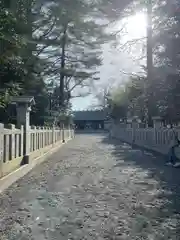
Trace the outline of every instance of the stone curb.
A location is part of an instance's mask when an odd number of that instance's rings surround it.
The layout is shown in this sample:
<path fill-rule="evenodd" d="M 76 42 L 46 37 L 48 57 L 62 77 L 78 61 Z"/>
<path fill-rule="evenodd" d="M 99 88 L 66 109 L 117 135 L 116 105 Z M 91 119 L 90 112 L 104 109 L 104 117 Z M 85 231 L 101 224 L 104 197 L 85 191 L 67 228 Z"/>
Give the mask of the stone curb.
<path fill-rule="evenodd" d="M 28 164 L 22 166 L 16 170 L 12 172 L 0 179 L 0 194 L 18 180 L 23 177 L 28 173 L 36 166 L 40 164 L 46 160 L 47 160 L 47 158 L 60 149 L 60 148 L 71 140 L 73 140 L 71 139 L 69 140 L 68 140 L 64 143 L 63 143 L 59 146 L 55 146 L 57 147 L 53 148 L 47 152 L 43 155 L 36 158 Z"/>

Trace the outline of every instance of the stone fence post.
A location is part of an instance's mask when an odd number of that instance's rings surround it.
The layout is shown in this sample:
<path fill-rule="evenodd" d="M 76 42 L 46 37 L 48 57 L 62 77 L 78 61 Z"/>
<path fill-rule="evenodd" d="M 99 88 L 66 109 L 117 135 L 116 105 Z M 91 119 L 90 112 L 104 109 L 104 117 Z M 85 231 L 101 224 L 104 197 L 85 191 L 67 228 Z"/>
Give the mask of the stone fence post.
<path fill-rule="evenodd" d="M 62 141 L 64 144 L 65 140 L 65 131 L 64 124 L 62 124 Z"/>
<path fill-rule="evenodd" d="M 158 130 L 162 128 L 163 126 L 162 118 L 158 116 L 154 116 L 153 118 L 152 116 L 153 123 L 154 133 L 154 137 L 153 141 L 154 139 L 154 144 L 158 144 L 157 139 L 157 134 Z"/>
<path fill-rule="evenodd" d="M 3 134 L 4 128 L 4 124 L 0 123 L 0 176 L 2 176 L 2 169 L 3 159 L 3 155 L 4 141 L 4 132 Z"/>
<path fill-rule="evenodd" d="M 17 108 L 17 124 L 19 128 L 22 124 L 24 127 L 24 149 L 23 153 L 24 155 L 24 161 L 23 161 L 26 165 L 29 161 L 30 147 L 30 122 L 29 117 L 30 113 L 30 109 L 27 108 L 26 105 L 18 105 Z"/>
<path fill-rule="evenodd" d="M 135 121 L 132 121 L 132 144 L 134 144 L 136 140 L 136 129 L 140 128 L 139 127 L 139 123 Z"/>
<path fill-rule="evenodd" d="M 7 128 L 12 130 L 12 134 L 10 136 L 10 158 L 13 159 L 15 158 L 15 136 L 14 132 L 15 128 L 15 125 L 11 124 L 8 124 Z"/>
<path fill-rule="evenodd" d="M 33 97 L 25 96 L 18 96 L 20 97 L 15 97 L 12 99 L 12 103 L 16 105 L 17 115 L 17 123 L 18 127 L 24 126 L 24 144 L 23 149 L 24 147 L 23 156 L 24 154 L 23 164 L 25 164 L 29 163 L 30 147 L 30 116 L 31 106 L 35 104 L 34 98 Z"/>
<path fill-rule="evenodd" d="M 54 145 L 56 140 L 55 137 L 55 126 L 53 124 L 52 129 L 52 145 Z"/>

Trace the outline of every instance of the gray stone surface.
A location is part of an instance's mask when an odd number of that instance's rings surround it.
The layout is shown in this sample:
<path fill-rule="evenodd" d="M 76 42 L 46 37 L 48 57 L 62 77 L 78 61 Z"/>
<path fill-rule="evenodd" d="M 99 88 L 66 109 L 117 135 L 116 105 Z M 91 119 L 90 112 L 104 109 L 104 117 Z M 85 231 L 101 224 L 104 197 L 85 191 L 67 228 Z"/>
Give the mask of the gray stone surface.
<path fill-rule="evenodd" d="M 105 239 L 112 240 L 139 240 L 143 239 L 152 240 L 180 239 L 180 170 L 165 167 L 163 159 L 137 149 L 132 149 L 129 145 L 123 144 L 114 140 L 110 140 L 102 135 L 80 135 L 63 147 L 49 159 L 11 187 L 0 196 L 0 240 L 42 240 L 46 239 L 71 240 L 91 239 L 101 240 Z"/>

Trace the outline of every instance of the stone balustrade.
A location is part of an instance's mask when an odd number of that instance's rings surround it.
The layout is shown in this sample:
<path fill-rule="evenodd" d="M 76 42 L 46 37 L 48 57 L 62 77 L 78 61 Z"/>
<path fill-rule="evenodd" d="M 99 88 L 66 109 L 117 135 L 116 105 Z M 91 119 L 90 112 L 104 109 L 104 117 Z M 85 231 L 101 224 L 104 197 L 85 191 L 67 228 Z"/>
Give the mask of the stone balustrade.
<path fill-rule="evenodd" d="M 51 128 L 42 127 L 30 126 L 30 116 L 31 106 L 35 104 L 34 98 L 30 96 L 22 96 L 18 97 L 14 97 L 11 103 L 16 105 L 17 119 L 17 126 L 11 124 L 7 125 L 0 123 L 0 178 L 12 172 L 17 169 L 22 165 L 33 163 L 32 165 L 35 166 L 34 162 L 33 162 L 58 148 L 61 144 L 73 138 L 74 138 L 74 129 L 69 128 L 64 128 L 64 124 L 62 128 L 53 127 Z"/>
<path fill-rule="evenodd" d="M 54 127 L 53 128 L 39 127 L 31 126 L 28 131 L 29 132 L 25 131 L 24 127 L 22 126 L 19 128 L 12 124 L 8 125 L 0 124 L 0 165 L 0 177 L 4 176 L 18 168 L 23 164 L 29 162 L 24 162 L 24 156 L 28 154 L 28 161 L 32 161 L 37 158 L 43 155 L 53 148 L 60 146 L 62 143 L 67 141 L 74 137 L 74 130 L 69 128 L 67 129 L 62 129 Z"/>
<path fill-rule="evenodd" d="M 123 127 L 122 128 L 120 124 L 118 125 L 113 125 L 111 129 L 111 136 L 113 137 L 129 143 L 135 144 L 138 146 L 164 154 L 167 154 L 169 150 L 173 143 L 172 143 L 174 139 L 174 130 L 166 128 L 129 128 Z M 179 137 L 180 135 L 180 130 L 175 128 L 175 133 L 176 131 Z M 180 153 L 177 154 L 180 156 Z"/>
<path fill-rule="evenodd" d="M 20 166 L 20 162 L 22 161 L 23 157 L 24 137 L 23 138 L 24 132 L 23 126 L 19 127 L 21 128 L 16 128 L 14 124 L 13 126 L 12 124 L 4 126 L 4 124 L 0 124 L 0 177 L 4 176 L 5 175 L 10 172 L 12 168 L 13 170 L 17 168 L 17 166 Z"/>

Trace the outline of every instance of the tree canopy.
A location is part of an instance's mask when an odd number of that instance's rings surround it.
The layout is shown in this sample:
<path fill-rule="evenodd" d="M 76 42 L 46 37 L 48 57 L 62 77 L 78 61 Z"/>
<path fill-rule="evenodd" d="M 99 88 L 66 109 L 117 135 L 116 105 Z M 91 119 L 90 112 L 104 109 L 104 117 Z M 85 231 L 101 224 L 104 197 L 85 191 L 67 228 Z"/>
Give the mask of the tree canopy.
<path fill-rule="evenodd" d="M 149 124 L 151 121 L 153 116 L 161 116 L 165 121 L 175 123 L 180 122 L 180 110 L 179 106 L 180 98 L 180 66 L 179 43 L 180 37 L 179 33 L 180 23 L 179 1 L 173 2 L 167 0 L 163 1 L 158 0 L 156 1 L 153 0 L 144 2 L 140 1 L 136 1 L 138 4 L 138 10 L 144 10 L 144 8 L 148 9 L 150 1 L 152 5 L 151 13 L 152 12 L 151 18 L 152 24 L 152 36 L 146 36 L 150 39 L 150 43 L 152 48 L 152 52 L 146 52 L 152 56 L 146 56 L 153 59 L 153 65 L 151 66 L 151 76 L 146 75 L 147 70 L 150 66 L 148 62 L 145 68 L 145 75 L 143 76 L 137 76 L 129 77 L 129 81 L 125 85 L 126 91 L 122 91 L 121 87 L 113 92 L 112 95 L 118 95 L 118 101 L 116 97 L 113 101 L 112 99 L 111 107 L 117 110 L 117 105 L 119 110 L 120 111 L 116 111 L 115 117 L 119 119 L 122 115 L 126 117 L 135 115 L 140 117 L 143 122 L 148 111 Z M 125 113 L 122 109 L 122 105 L 126 109 Z"/>
<path fill-rule="evenodd" d="M 11 0 L 1 0 L 0 3 L 1 8 L 0 13 L 0 32 L 1 50 L 0 59 L 1 63 L 0 76 L 1 76 L 0 89 L 1 93 L 0 98 L 0 121 L 10 121 L 9 117 L 9 103 L 12 95 L 34 95 L 37 103 L 32 113 L 32 120 L 36 124 L 44 123 L 51 101 L 50 96 L 56 97 L 56 101 L 52 100 L 54 104 L 52 106 L 56 109 L 68 108 L 70 105 L 69 101 L 74 95 L 74 91 L 78 86 L 81 88 L 89 88 L 93 82 L 99 80 L 97 69 L 102 63 L 101 54 L 101 47 L 105 42 L 113 40 L 114 36 L 106 31 L 108 22 L 117 18 L 114 9 L 116 5 L 116 14 L 122 5 L 118 6 L 116 0 L 106 1 L 90 1 L 78 0 L 74 1 L 66 0 L 21 0 L 17 1 Z M 51 95 L 49 91 L 50 87 L 53 94 Z"/>
<path fill-rule="evenodd" d="M 107 27 L 110 22 L 115 21 L 121 16 L 125 17 L 135 11 L 147 9 L 149 23 L 147 39 L 147 65 L 144 69 L 146 74 L 143 76 L 134 76 L 130 77 L 128 82 L 123 87 L 117 88 L 106 95 L 106 106 L 110 106 L 113 118 L 125 118 L 130 115 L 138 115 L 144 122 L 147 116 L 150 123 L 153 115 L 161 115 L 166 121 L 175 122 L 179 121 L 180 83 L 179 85 L 180 73 L 179 37 L 180 15 L 178 1 L 174 2 L 157 0 L 141 1 L 142 0 L 126 1 L 108 0 L 90 1 L 78 0 L 74 1 L 66 0 L 21 0 L 17 1 L 11 0 L 0 0 L 0 39 L 1 43 L 0 56 L 1 67 L 0 72 L 0 120 L 4 122 L 9 120 L 9 103 L 12 95 L 34 95 L 37 103 L 33 110 L 31 119 L 34 124 L 44 124 L 45 120 L 49 113 L 48 109 L 51 107 L 53 111 L 67 111 L 71 106 L 70 102 L 71 98 L 88 94 L 94 82 L 99 80 L 99 74 L 97 70 L 102 63 L 102 44 L 116 40 L 116 35 L 107 31 Z M 84 91 L 76 93 L 77 88 Z M 132 6 L 128 7 L 129 2 Z"/>

